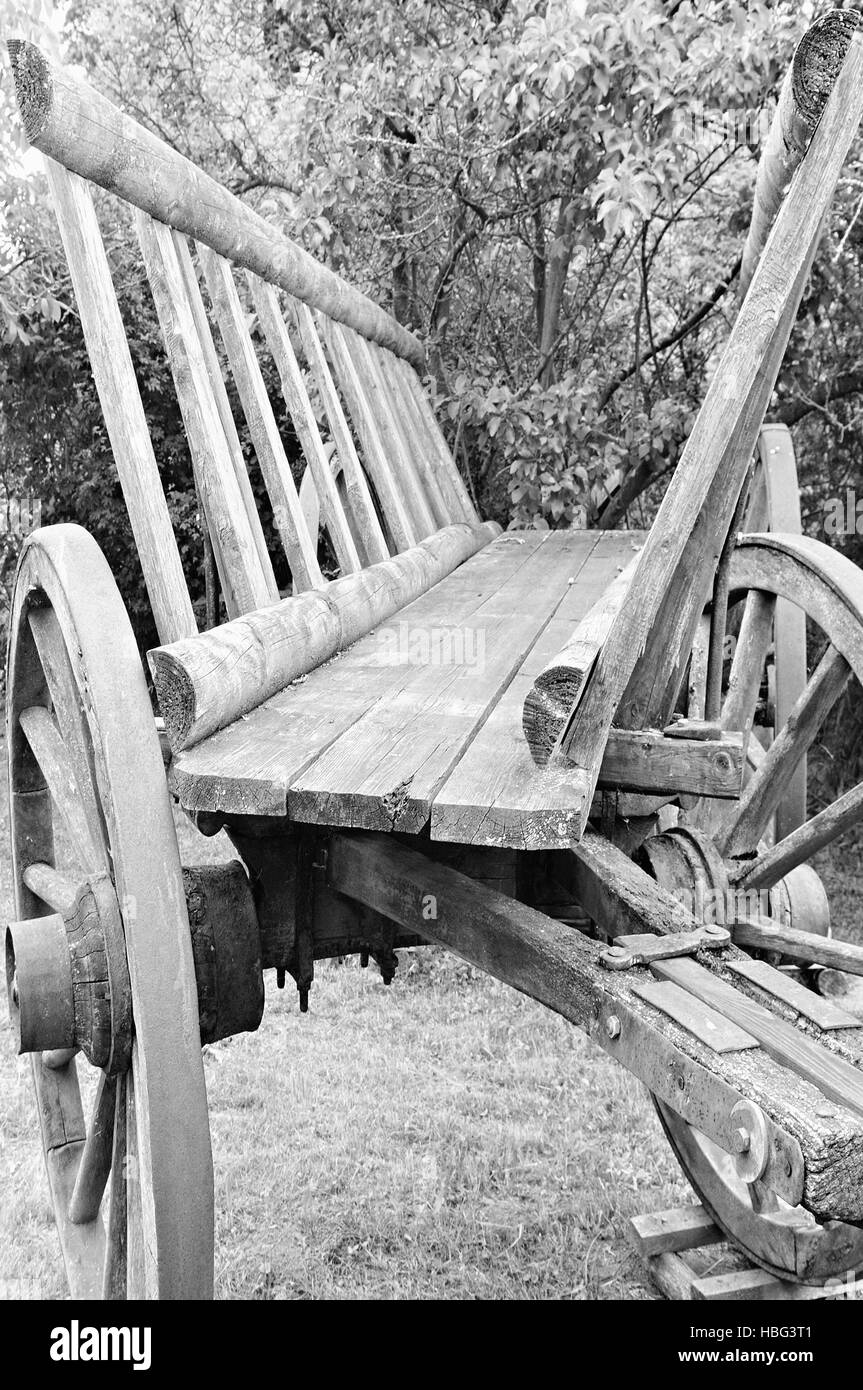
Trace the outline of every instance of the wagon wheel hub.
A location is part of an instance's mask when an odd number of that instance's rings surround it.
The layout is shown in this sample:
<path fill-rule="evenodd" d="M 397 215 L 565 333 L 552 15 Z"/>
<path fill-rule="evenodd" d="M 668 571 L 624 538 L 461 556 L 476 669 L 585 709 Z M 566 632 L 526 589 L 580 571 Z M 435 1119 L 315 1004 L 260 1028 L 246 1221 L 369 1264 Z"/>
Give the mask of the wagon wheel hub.
<path fill-rule="evenodd" d="M 42 1052 L 44 1061 L 59 1067 L 79 1050 L 91 1064 L 114 1076 L 129 1069 L 133 1034 L 132 995 L 127 958 L 123 916 L 114 886 L 106 873 L 85 876 L 76 886 L 45 864 L 35 864 L 25 871 L 27 886 L 56 908 L 51 914 L 8 924 L 6 932 L 6 973 L 9 1012 L 18 1053 Z M 195 970 L 202 1044 L 258 1027 L 263 1013 L 263 991 L 257 918 L 248 879 L 240 863 L 195 866 L 182 870 Z M 135 930 L 135 903 L 126 903 L 127 928 Z"/>
<path fill-rule="evenodd" d="M 114 1076 L 128 1069 L 131 1057 L 132 1035 L 131 989 L 121 914 L 114 886 L 106 873 L 85 877 L 76 887 L 69 883 L 65 902 L 58 902 L 58 910 L 46 916 L 8 924 L 5 949 L 9 1013 L 19 1053 L 52 1052 L 57 1065 L 80 1050 L 91 1064 Z M 47 865 L 33 866 L 59 883 L 59 876 Z"/>
<path fill-rule="evenodd" d="M 809 864 L 799 864 L 769 889 L 751 890 L 739 883 L 741 860 L 722 857 L 714 842 L 706 833 L 689 826 L 678 826 L 645 841 L 636 857 L 641 866 L 691 911 L 698 921 L 732 927 L 740 921 L 769 918 L 795 930 L 827 937 L 830 930 L 830 912 L 827 894 L 819 875 Z"/>

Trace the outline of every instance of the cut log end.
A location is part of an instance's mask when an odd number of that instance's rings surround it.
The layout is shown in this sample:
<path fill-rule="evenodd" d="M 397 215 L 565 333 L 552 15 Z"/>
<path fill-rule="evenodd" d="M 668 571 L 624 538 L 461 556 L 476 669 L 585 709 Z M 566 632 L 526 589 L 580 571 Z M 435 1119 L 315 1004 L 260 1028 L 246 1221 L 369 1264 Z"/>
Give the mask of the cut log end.
<path fill-rule="evenodd" d="M 795 52 L 792 74 L 792 86 L 794 103 L 800 117 L 813 128 L 817 124 L 843 63 L 853 34 L 863 25 L 863 17 L 855 10 L 837 10 L 829 12 L 814 23 L 804 35 Z"/>
<path fill-rule="evenodd" d="M 571 716 L 582 682 L 574 677 L 574 672 L 567 668 L 551 668 L 540 674 L 525 700 L 522 717 L 523 732 L 533 759 L 538 766 L 547 766 Z"/>
<path fill-rule="evenodd" d="M 35 144 L 47 123 L 53 99 L 53 82 L 50 68 L 43 55 L 35 45 L 23 40 L 9 40 L 7 44 L 13 76 L 16 96 L 26 137 L 31 144 Z"/>
<path fill-rule="evenodd" d="M 174 751 L 184 746 L 196 716 L 196 701 L 194 684 L 190 679 L 182 663 L 163 647 L 148 652 L 148 659 L 161 714 L 164 720 L 169 744 Z"/>

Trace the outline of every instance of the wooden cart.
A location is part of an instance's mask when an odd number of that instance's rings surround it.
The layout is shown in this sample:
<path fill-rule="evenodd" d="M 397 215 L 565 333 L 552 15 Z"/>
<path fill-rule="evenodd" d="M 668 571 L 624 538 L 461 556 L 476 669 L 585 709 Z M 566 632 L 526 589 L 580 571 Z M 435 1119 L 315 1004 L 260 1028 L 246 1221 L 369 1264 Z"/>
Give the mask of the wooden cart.
<path fill-rule="evenodd" d="M 183 158 L 29 44 L 9 44 L 23 124 L 47 171 L 100 399 L 162 645 L 148 655 L 165 731 L 160 739 L 143 668 L 118 589 L 95 541 L 72 524 L 37 530 L 22 549 L 10 626 L 7 718 L 17 919 L 5 933 L 9 1004 L 21 1051 L 31 1053 L 51 1193 L 69 1282 L 74 1296 L 193 1298 L 213 1292 L 213 1179 L 201 1043 L 260 1025 L 264 969 L 293 976 L 305 1009 L 317 959 L 354 952 L 372 956 L 390 977 L 398 946 L 438 942 L 575 1022 L 651 1089 L 670 1142 L 714 1223 L 763 1268 L 790 1280 L 820 1283 L 863 1266 L 863 1034 L 858 1021 L 767 960 L 821 961 L 863 974 L 863 951 L 829 940 L 827 899 L 809 858 L 861 815 L 863 787 L 806 820 L 805 752 L 851 677 L 863 677 L 863 575 L 837 552 L 798 534 L 789 435 L 761 426 L 838 175 L 863 113 L 863 40 L 844 11 L 810 30 L 794 59 L 761 167 L 743 274 L 747 294 L 675 475 L 650 532 L 508 532 L 479 519 L 422 389 L 423 350 L 411 334 Z M 197 631 L 91 197 L 92 183 L 130 203 L 179 399 L 228 621 Z M 293 595 L 279 597 L 232 417 L 211 322 L 218 327 L 293 577 Z M 292 481 L 236 279 L 242 273 L 308 464 L 304 508 Z M 229 866 L 181 866 L 171 797 L 208 833 L 225 827 L 240 858 Z M 311 510 L 326 529 L 341 574 L 323 580 Z M 92 1114 L 83 1114 L 78 1073 L 88 1065 L 99 1077 Z M 806 624 L 819 659 L 806 665 Z"/>

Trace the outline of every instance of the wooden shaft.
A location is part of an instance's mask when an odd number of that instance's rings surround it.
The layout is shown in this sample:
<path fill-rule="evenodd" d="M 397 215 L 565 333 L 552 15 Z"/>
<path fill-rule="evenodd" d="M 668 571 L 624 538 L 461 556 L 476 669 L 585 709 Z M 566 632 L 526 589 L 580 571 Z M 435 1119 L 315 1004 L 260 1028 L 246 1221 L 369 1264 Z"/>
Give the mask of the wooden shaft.
<path fill-rule="evenodd" d="M 113 1149 L 116 1091 L 117 1079 L 104 1073 L 100 1075 L 91 1123 L 81 1157 L 69 1206 L 69 1219 L 74 1224 L 83 1224 L 95 1220 L 98 1214 L 110 1171 Z"/>
<path fill-rule="evenodd" d="M 851 10 L 834 10 L 821 17 L 801 39 L 782 86 L 777 106 L 758 166 L 751 222 L 743 251 L 739 281 L 739 296 L 745 296 L 791 178 L 803 159 L 827 97 L 838 74 L 853 32 L 862 23 L 858 12 Z"/>
<path fill-rule="evenodd" d="M 325 591 L 311 591 L 250 614 L 190 640 L 152 650 L 148 656 L 170 744 L 174 753 L 191 746 L 230 723 L 357 640 L 442 579 L 501 532 L 497 523 L 487 522 L 473 527 L 463 523 L 444 528 L 409 551 L 331 583 Z"/>
<path fill-rule="evenodd" d="M 32 43 L 12 40 L 8 44 L 18 103 L 28 141 L 62 165 L 114 193 L 155 218 L 209 246 L 222 255 L 351 327 L 363 336 L 388 347 L 421 369 L 425 357 L 419 341 L 374 303 L 316 260 L 190 161 L 127 116 L 70 71 L 49 61 Z"/>

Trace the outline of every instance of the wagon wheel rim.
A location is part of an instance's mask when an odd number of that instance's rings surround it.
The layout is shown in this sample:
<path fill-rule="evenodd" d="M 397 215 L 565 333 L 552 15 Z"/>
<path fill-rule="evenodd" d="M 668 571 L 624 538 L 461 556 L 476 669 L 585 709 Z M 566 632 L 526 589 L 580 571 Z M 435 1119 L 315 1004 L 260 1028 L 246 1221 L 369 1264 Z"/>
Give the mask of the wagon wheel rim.
<path fill-rule="evenodd" d="M 97 1082 L 89 1122 L 85 1120 L 79 1077 L 88 1061 L 72 1049 L 31 1054 L 46 1167 L 67 1276 L 73 1297 L 206 1298 L 213 1294 L 213 1174 L 191 946 L 170 799 L 144 675 L 128 618 L 106 562 L 92 537 L 76 526 L 57 526 L 33 534 L 22 552 L 13 600 L 7 679 L 10 811 L 17 916 L 28 921 L 66 909 L 78 884 L 94 884 L 103 901 L 116 906 L 120 949 L 108 971 L 115 1001 L 127 964 L 132 1020 L 112 1019 L 112 1047 L 94 1072 Z M 64 853 L 55 857 L 55 829 L 62 821 Z"/>
<path fill-rule="evenodd" d="M 853 675 L 863 680 L 863 575 L 848 559 L 819 542 L 803 536 L 763 535 L 742 537 L 733 558 L 731 588 L 738 599 L 745 594 L 743 615 L 720 719 L 727 729 L 743 729 L 750 741 L 743 796 L 730 809 L 711 800 L 698 803 L 687 812 L 686 822 L 707 831 L 722 854 L 731 885 L 770 893 L 774 886 L 863 816 L 863 783 L 839 799 L 846 809 L 836 817 L 831 806 L 773 843 L 776 812 L 805 755 Z M 770 1272 L 785 1279 L 816 1284 L 863 1267 L 863 1234 L 841 1223 L 820 1224 L 803 1207 L 793 1208 L 768 1192 L 737 1177 L 733 1159 L 654 1096 L 663 1127 L 687 1177 L 718 1227 L 736 1246 Z M 827 646 L 792 710 L 766 751 L 755 745 L 752 730 L 764 669 L 775 638 L 781 605 L 791 605 L 818 626 Z"/>

